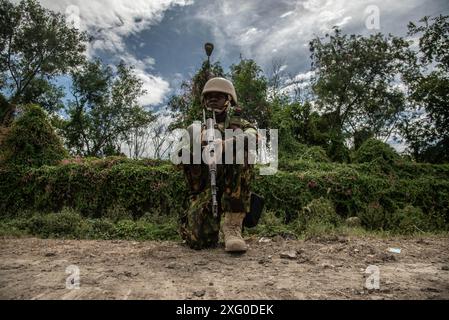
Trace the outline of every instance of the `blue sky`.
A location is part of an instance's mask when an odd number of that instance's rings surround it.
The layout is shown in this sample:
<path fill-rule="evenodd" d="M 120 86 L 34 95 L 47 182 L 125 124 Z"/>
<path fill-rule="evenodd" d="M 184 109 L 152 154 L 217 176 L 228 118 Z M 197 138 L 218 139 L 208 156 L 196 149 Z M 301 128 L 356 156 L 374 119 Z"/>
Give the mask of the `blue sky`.
<path fill-rule="evenodd" d="M 273 59 L 282 59 L 285 72 L 293 76 L 303 77 L 311 69 L 307 42 L 315 36 L 322 36 L 335 25 L 339 25 L 345 33 L 367 34 L 375 32 L 392 33 L 396 35 L 405 35 L 408 22 L 418 20 L 425 15 L 449 14 L 449 2 L 445 0 L 402 0 L 397 1 L 377 0 L 366 1 L 326 0 L 287 0 L 271 1 L 249 0 L 245 1 L 189 0 L 62 0 L 40 0 L 45 7 L 64 13 L 84 30 L 93 35 L 96 40 L 90 43 L 88 54 L 92 57 L 101 57 L 105 62 L 115 64 L 121 59 L 134 66 L 140 78 L 144 81 L 148 94 L 140 101 L 158 110 L 184 79 L 188 79 L 200 65 L 204 57 L 203 44 L 209 40 L 217 46 L 212 60 L 219 60 L 225 68 L 239 61 L 240 56 L 254 59 L 269 76 Z M 379 13 L 379 29 L 368 29 L 365 22 L 373 15 L 372 5 Z"/>

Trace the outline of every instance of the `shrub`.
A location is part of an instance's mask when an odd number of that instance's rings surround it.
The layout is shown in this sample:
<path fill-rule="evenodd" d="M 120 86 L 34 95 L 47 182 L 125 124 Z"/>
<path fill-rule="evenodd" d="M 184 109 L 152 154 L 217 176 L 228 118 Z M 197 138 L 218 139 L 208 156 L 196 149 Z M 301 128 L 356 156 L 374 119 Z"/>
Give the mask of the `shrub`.
<path fill-rule="evenodd" d="M 53 213 L 44 213 L 35 212 L 30 216 L 28 211 L 25 215 L 21 214 L 16 217 L 10 217 L 6 219 L 0 219 L 0 236 L 7 236 L 15 235 L 19 236 L 31 235 L 43 238 L 95 239 L 123 239 L 146 240 L 175 240 L 179 239 L 176 220 L 167 218 L 159 224 L 154 224 L 143 220 L 135 221 L 128 219 L 121 220 L 115 223 L 106 218 L 94 219 L 83 218 L 79 213 L 74 210 L 65 208 L 61 212 Z"/>
<path fill-rule="evenodd" d="M 327 154 L 331 160 L 335 162 L 346 163 L 350 162 L 350 154 L 349 150 L 342 139 L 336 138 L 331 138 L 330 144 L 328 145 L 327 150 Z"/>
<path fill-rule="evenodd" d="M 366 209 L 359 212 L 358 215 L 364 227 L 370 230 L 383 230 L 386 226 L 387 222 L 387 218 L 384 209 L 380 204 L 376 202 L 377 203 L 370 203 L 366 208 Z"/>
<path fill-rule="evenodd" d="M 163 223 L 166 217 L 177 217 L 180 212 L 184 210 L 184 200 L 188 193 L 182 172 L 177 170 L 168 161 L 157 164 L 120 158 L 82 160 L 54 166 L 44 166 L 37 168 L 0 168 L 0 216 L 14 215 L 21 211 L 58 212 L 64 207 L 73 208 L 83 216 L 91 218 L 109 218 L 115 221 L 129 219 L 138 219 L 142 217 L 151 225 Z M 289 172 L 281 170 L 275 175 L 267 176 L 257 175 L 250 189 L 265 198 L 266 210 L 280 221 L 276 226 L 287 225 L 303 214 L 303 208 L 309 205 L 313 200 L 322 198 L 331 201 L 336 213 L 342 218 L 359 216 L 365 227 L 372 229 L 388 229 L 386 222 L 396 211 L 409 205 L 421 209 L 424 215 L 438 222 L 433 228 L 447 228 L 449 220 L 449 165 L 435 165 L 417 164 L 399 161 L 391 166 L 392 172 L 386 172 L 380 163 L 351 164 L 317 163 L 302 160 L 298 160 L 289 164 Z M 266 227 L 267 234 L 272 232 L 267 222 Z"/>
<path fill-rule="evenodd" d="M 86 224 L 82 232 L 82 236 L 88 239 L 113 239 L 115 236 L 115 227 L 114 223 L 107 219 L 89 219 Z"/>
<path fill-rule="evenodd" d="M 78 238 L 81 232 L 83 221 L 80 215 L 72 209 L 65 208 L 60 212 L 56 214 L 42 214 L 34 215 L 29 221 L 28 228 L 31 233 L 46 238 L 61 237 Z"/>
<path fill-rule="evenodd" d="M 288 238 L 295 238 L 295 232 L 289 226 L 285 224 L 282 218 L 277 216 L 273 211 L 265 211 L 261 217 L 258 225 L 254 228 L 246 230 L 249 234 L 257 234 L 260 236 L 268 237 L 272 237 L 278 235 Z"/>
<path fill-rule="evenodd" d="M 322 198 L 312 200 L 309 204 L 302 208 L 301 214 L 298 217 L 296 221 L 296 227 L 299 232 L 310 229 L 315 229 L 319 226 L 319 229 L 325 228 L 326 229 L 330 228 L 331 229 L 339 225 L 341 221 L 341 219 L 337 214 L 333 204 L 329 199 Z"/>
<path fill-rule="evenodd" d="M 370 162 L 377 160 L 386 163 L 390 164 L 399 159 L 399 156 L 395 150 L 391 146 L 376 139 L 372 138 L 365 141 L 358 150 L 355 151 L 353 159 L 353 162 L 357 163 L 361 163 Z"/>
<path fill-rule="evenodd" d="M 401 209 L 398 209 L 392 216 L 389 222 L 389 226 L 391 230 L 397 233 L 404 234 L 412 234 L 418 232 L 423 232 L 431 230 L 429 220 L 424 214 L 421 209 L 409 205 Z"/>
<path fill-rule="evenodd" d="M 317 163 L 327 163 L 331 162 L 325 151 L 322 147 L 317 146 L 313 146 L 305 149 L 304 153 L 300 156 L 300 159 L 305 160 L 311 161 Z"/>
<path fill-rule="evenodd" d="M 97 218 L 109 215 L 113 219 L 129 218 L 128 212 L 132 213 L 133 218 L 140 218 L 144 213 L 164 215 L 174 215 L 180 211 L 183 203 L 181 199 L 186 193 L 185 182 L 181 173 L 173 169 L 171 165 L 153 166 L 148 166 L 140 162 L 125 161 L 106 166 L 101 162 L 108 162 L 108 159 L 91 162 L 71 163 L 55 166 L 47 166 L 22 170 L 0 168 L 0 179 L 5 182 L 0 185 L 0 212 L 4 215 L 28 209 L 44 212 L 58 212 L 64 207 L 74 208 L 84 216 Z"/>
<path fill-rule="evenodd" d="M 114 222 L 120 221 L 123 220 L 127 220 L 132 219 L 132 212 L 128 211 L 123 205 L 119 204 L 114 204 L 106 209 L 106 213 L 105 213 L 104 217 Z"/>
<path fill-rule="evenodd" d="M 24 108 L 23 113 L 14 121 L 10 129 L 7 133 L 1 146 L 2 162 L 7 165 L 19 166 L 38 167 L 45 165 L 54 165 L 67 156 L 67 152 L 64 148 L 60 139 L 56 134 L 48 119 L 47 115 L 40 107 L 33 105 L 29 105 Z"/>

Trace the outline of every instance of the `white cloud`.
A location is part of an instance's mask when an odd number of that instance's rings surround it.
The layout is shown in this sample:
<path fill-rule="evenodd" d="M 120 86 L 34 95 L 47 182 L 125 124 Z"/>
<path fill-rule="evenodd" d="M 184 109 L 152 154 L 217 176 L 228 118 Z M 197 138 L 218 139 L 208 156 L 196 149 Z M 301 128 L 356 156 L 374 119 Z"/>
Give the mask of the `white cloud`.
<path fill-rule="evenodd" d="M 352 17 L 350 16 L 346 16 L 348 17 L 344 17 L 340 22 L 336 23 L 336 27 L 337 26 L 341 27 L 345 25 L 351 20 L 352 20 Z"/>
<path fill-rule="evenodd" d="M 161 157 L 165 159 L 169 158 L 172 144 L 180 139 L 180 135 L 176 131 L 172 132 L 167 130 L 168 127 L 174 120 L 169 112 L 162 110 L 154 114 L 157 119 L 142 131 L 140 136 L 136 137 L 140 149 L 138 157 L 141 158 L 156 158 Z M 121 151 L 125 154 L 131 157 L 135 156 L 134 152 L 134 144 L 129 144 L 122 140 Z M 161 154 L 157 154 L 156 148 L 158 149 Z"/>
<path fill-rule="evenodd" d="M 288 95 L 291 95 L 295 93 L 295 90 L 299 89 L 303 90 L 309 88 L 310 88 L 311 82 L 312 79 L 315 74 L 315 72 L 311 71 L 307 71 L 309 72 L 300 73 L 290 79 L 286 80 L 282 89 L 281 92 Z"/>
<path fill-rule="evenodd" d="M 159 76 L 154 75 L 150 74 L 150 71 L 153 70 L 153 65 L 155 64 L 155 60 L 150 57 L 143 59 L 138 59 L 133 55 L 129 53 L 124 53 L 118 57 L 126 63 L 134 67 L 134 72 L 137 76 L 137 77 L 143 81 L 143 88 L 148 92 L 138 100 L 143 105 L 155 105 L 161 103 L 166 95 L 170 90 L 170 86 L 168 82 Z"/>
<path fill-rule="evenodd" d="M 256 39 L 261 38 L 259 37 L 263 34 L 256 28 L 252 27 L 253 28 L 250 28 L 245 32 L 239 36 L 238 35 L 238 39 L 237 39 L 240 44 L 240 45 L 244 46 L 248 45 L 252 45 Z"/>
<path fill-rule="evenodd" d="M 301 73 L 300 73 L 295 76 L 293 81 L 310 81 L 315 74 L 315 72 L 313 71 L 307 71 L 309 72 Z"/>
<path fill-rule="evenodd" d="M 135 68 L 142 71 L 148 70 L 152 70 L 155 63 L 155 59 L 151 57 L 148 57 L 144 59 L 137 59 L 135 56 L 128 52 L 125 53 L 116 57 L 119 57 L 121 61 L 122 60 L 126 62 L 127 64 L 131 65 Z"/>
<path fill-rule="evenodd" d="M 316 12 L 320 11 L 323 7 L 325 7 L 327 1 L 325 0 L 308 0 L 301 3 L 299 4 L 301 5 L 307 10 L 312 12 Z"/>
<path fill-rule="evenodd" d="M 161 103 L 166 95 L 170 90 L 169 83 L 160 77 L 158 76 L 151 75 L 147 73 L 137 70 L 137 76 L 142 80 L 144 85 L 144 89 L 147 90 L 147 94 L 141 97 L 138 101 L 143 105 L 153 105 Z"/>
<path fill-rule="evenodd" d="M 79 14 L 79 29 L 88 32 L 92 37 L 88 47 L 87 56 L 92 57 L 101 53 L 105 53 L 134 67 L 136 75 L 143 81 L 147 94 L 140 99 L 140 103 L 147 105 L 160 104 L 170 89 L 169 83 L 159 76 L 151 74 L 156 62 L 152 57 L 138 59 L 125 44 L 125 39 L 161 22 L 164 16 L 165 11 L 175 6 L 184 6 L 192 4 L 192 0 L 117 0 L 63 0 L 59 1 L 47 0 L 40 0 L 41 4 L 46 8 L 66 14 Z M 138 45 L 141 47 L 146 43 L 142 42 Z"/>
<path fill-rule="evenodd" d="M 280 16 L 280 18 L 284 18 L 289 16 L 295 13 L 293 12 L 295 11 L 289 11 L 285 13 Z"/>
<path fill-rule="evenodd" d="M 240 0 L 230 0 L 223 2 L 217 0 L 208 2 L 198 12 L 195 18 L 209 25 L 215 39 L 218 59 L 226 56 L 226 50 L 230 43 L 240 51 L 244 56 L 253 58 L 264 67 L 268 67 L 273 59 L 279 57 L 291 57 L 292 53 L 306 57 L 307 43 L 315 37 L 330 32 L 333 26 L 358 28 L 362 32 L 369 33 L 365 25 L 366 17 L 364 11 L 368 5 L 376 5 L 380 10 L 382 17 L 389 15 L 398 15 L 411 12 L 420 4 L 419 0 L 402 1 L 372 0 L 362 0 L 358 1 L 342 0 L 284 0 L 281 4 L 268 1 L 248 0 L 242 5 Z M 404 21 L 404 26 L 408 21 Z"/>
<path fill-rule="evenodd" d="M 159 23 L 163 19 L 165 11 L 176 5 L 183 6 L 192 4 L 193 0 L 135 0 L 131 1 L 127 0 L 62 0 L 58 1 L 50 0 L 40 0 L 41 4 L 50 9 L 65 13 L 69 6 L 75 6 L 79 8 L 80 26 L 80 30 L 87 30 L 95 37 L 91 49 L 95 50 L 118 51 L 125 51 L 125 47 L 123 39 L 131 34 L 135 34 L 152 26 Z"/>
<path fill-rule="evenodd" d="M 393 147 L 397 152 L 401 154 L 407 151 L 407 145 L 403 142 L 401 142 L 395 141 L 393 137 L 391 138 L 389 138 L 388 141 L 386 141 L 389 145 Z"/>

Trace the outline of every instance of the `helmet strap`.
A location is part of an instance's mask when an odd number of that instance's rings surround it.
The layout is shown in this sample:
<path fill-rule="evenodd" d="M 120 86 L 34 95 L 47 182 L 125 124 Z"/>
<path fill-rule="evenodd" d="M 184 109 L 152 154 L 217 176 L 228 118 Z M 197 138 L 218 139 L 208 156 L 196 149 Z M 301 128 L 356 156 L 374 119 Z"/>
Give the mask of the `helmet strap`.
<path fill-rule="evenodd" d="M 231 95 L 227 95 L 228 98 L 227 99 L 225 103 L 225 107 L 221 113 L 220 114 L 227 111 L 228 110 L 231 105 L 232 107 L 232 102 L 233 100 Z M 212 111 L 217 112 L 213 110 L 208 108 L 207 104 L 205 100 L 203 100 L 202 103 L 203 109 L 205 109 L 209 111 Z"/>
<path fill-rule="evenodd" d="M 228 100 L 232 106 L 236 105 L 236 104 L 232 96 L 230 95 L 228 95 Z"/>

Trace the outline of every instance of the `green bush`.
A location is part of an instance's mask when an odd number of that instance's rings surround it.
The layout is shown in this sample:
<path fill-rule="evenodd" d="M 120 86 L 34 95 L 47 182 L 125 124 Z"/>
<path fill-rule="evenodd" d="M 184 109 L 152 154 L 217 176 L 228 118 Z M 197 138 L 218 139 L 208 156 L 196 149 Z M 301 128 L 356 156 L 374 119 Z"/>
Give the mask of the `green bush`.
<path fill-rule="evenodd" d="M 22 169 L 14 168 L 0 168 L 0 214 L 12 216 L 24 210 L 44 212 L 59 212 L 65 207 L 72 208 L 84 217 L 95 218 L 109 218 L 112 222 L 140 218 L 151 226 L 163 223 L 166 217 L 176 217 L 185 207 L 184 199 L 188 193 L 182 172 L 177 170 L 169 161 L 156 163 L 118 158 L 69 160 L 57 166 L 44 166 L 37 168 Z M 303 209 L 316 199 L 328 199 L 339 216 L 343 218 L 357 216 L 361 218 L 365 227 L 376 230 L 389 228 L 387 221 L 396 211 L 409 205 L 421 209 L 424 215 L 440 221 L 437 228 L 447 228 L 449 220 L 449 165 L 429 165 L 398 161 L 387 170 L 379 163 L 348 164 L 318 163 L 302 160 L 282 164 L 284 169 L 271 176 L 257 175 L 251 189 L 265 198 L 266 210 L 279 219 L 280 225 L 287 225 L 303 214 Z M 266 233 L 273 233 L 266 223 Z"/>
<path fill-rule="evenodd" d="M 278 235 L 285 237 L 291 237 L 289 238 L 295 237 L 295 230 L 290 226 L 286 224 L 282 217 L 278 217 L 273 211 L 266 211 L 262 216 L 258 225 L 254 228 L 246 230 L 250 234 L 256 234 L 260 236 L 267 237 L 272 237 Z"/>
<path fill-rule="evenodd" d="M 265 197 L 268 209 L 275 211 L 279 216 L 284 215 L 287 223 L 297 217 L 303 207 L 315 199 L 322 197 L 329 199 L 334 203 L 337 213 L 344 218 L 361 214 L 372 209 L 369 204 L 378 203 L 386 213 L 394 213 L 397 209 L 410 205 L 421 208 L 426 215 L 435 214 L 442 214 L 447 224 L 449 220 L 449 185 L 448 166 L 421 166 L 407 165 L 390 173 L 386 173 L 377 165 L 362 164 L 358 165 L 330 164 L 307 164 L 303 163 L 296 163 L 301 170 L 289 172 L 279 171 L 276 175 L 268 176 L 257 176 L 252 188 Z M 365 225 L 377 225 L 374 221 Z"/>
<path fill-rule="evenodd" d="M 295 147 L 291 151 L 287 152 L 280 153 L 279 159 L 280 163 L 288 165 L 291 162 L 302 161 L 306 161 L 316 163 L 329 163 L 330 161 L 329 157 L 327 156 L 326 152 L 322 147 L 318 146 L 313 146 L 309 147 L 303 144 L 297 143 Z"/>
<path fill-rule="evenodd" d="M 330 171 L 341 165 L 337 163 L 316 162 L 305 160 L 291 160 L 287 161 L 283 159 L 279 159 L 279 170 L 287 172 L 293 172 L 298 171 L 298 172 L 310 170 L 314 170 L 319 169 L 325 171 Z"/>
<path fill-rule="evenodd" d="M 410 205 L 408 205 L 402 209 L 398 209 L 392 216 L 389 221 L 390 229 L 397 233 L 408 234 L 412 234 L 418 232 L 431 231 L 430 220 L 423 212 L 420 208 L 416 208 Z"/>
<path fill-rule="evenodd" d="M 340 217 L 337 214 L 334 207 L 332 201 L 322 198 L 312 200 L 307 206 L 305 206 L 302 210 L 305 220 L 307 224 L 318 222 L 334 225 L 338 225 L 341 221 Z"/>
<path fill-rule="evenodd" d="M 387 227 L 388 219 L 387 214 L 382 206 L 377 202 L 373 203 L 370 203 L 365 209 L 358 212 L 358 216 L 360 219 L 364 227 L 370 230 L 383 230 Z"/>
<path fill-rule="evenodd" d="M 112 239 L 116 236 L 115 228 L 115 224 L 111 221 L 107 219 L 89 219 L 82 233 L 83 237 L 89 239 Z"/>
<path fill-rule="evenodd" d="M 22 114 L 14 121 L 3 142 L 0 144 L 1 162 L 6 165 L 33 167 L 39 167 L 43 165 L 53 165 L 57 163 L 68 155 L 62 144 L 61 140 L 56 134 L 44 110 L 37 106 L 33 105 L 27 105 L 24 109 Z"/>
<path fill-rule="evenodd" d="M 132 219 L 132 212 L 128 211 L 125 207 L 120 204 L 116 204 L 111 206 L 107 208 L 104 217 L 114 222 L 120 221 L 123 220 L 127 220 Z"/>
<path fill-rule="evenodd" d="M 65 208 L 57 214 L 35 215 L 28 221 L 28 229 L 31 234 L 39 235 L 39 236 L 47 238 L 56 238 L 60 237 L 77 238 L 80 236 L 84 221 L 78 213 L 72 209 Z"/>
<path fill-rule="evenodd" d="M 325 229 L 333 229 L 339 225 L 342 219 L 337 215 L 333 204 L 330 200 L 323 198 L 313 200 L 307 205 L 303 207 L 301 212 L 296 221 L 296 228 L 297 232 L 314 232 L 315 229 L 320 229 L 320 233 Z"/>
<path fill-rule="evenodd" d="M 341 138 L 332 138 L 333 137 L 329 138 L 331 139 L 330 143 L 327 148 L 327 154 L 331 160 L 335 162 L 346 163 L 350 162 L 350 151 Z"/>
<path fill-rule="evenodd" d="M 329 163 L 330 161 L 329 157 L 327 156 L 326 152 L 322 147 L 316 146 L 311 146 L 313 147 L 308 147 L 300 157 L 301 160 L 306 160 L 311 161 L 317 163 Z"/>
<path fill-rule="evenodd" d="M 396 151 L 389 145 L 376 139 L 372 138 L 365 141 L 355 152 L 353 158 L 353 162 L 358 163 L 362 163 L 376 161 L 374 160 L 380 161 L 383 163 L 392 163 L 400 158 Z"/>
<path fill-rule="evenodd" d="M 146 240 L 179 240 L 178 228 L 176 220 L 168 218 L 158 224 L 151 223 L 143 220 L 135 220 L 126 219 L 115 222 L 105 218 L 95 219 L 83 218 L 77 211 L 66 208 L 60 212 L 54 213 L 43 213 L 35 212 L 30 215 L 30 212 L 21 213 L 14 217 L 0 219 L 0 236 L 20 236 L 31 235 L 43 238 L 91 239 L 123 239 Z"/>
<path fill-rule="evenodd" d="M 74 208 L 84 216 L 97 218 L 109 215 L 113 219 L 119 219 L 129 217 L 128 212 L 132 213 L 133 218 L 138 218 L 147 213 L 153 215 L 176 215 L 182 207 L 181 197 L 186 194 L 184 179 L 181 172 L 174 170 L 172 165 L 149 166 L 142 162 L 121 161 L 107 166 L 103 163 L 110 163 L 110 158 L 93 162 L 68 163 L 55 166 L 45 166 L 23 170 L 0 168 L 0 179 L 6 183 L 0 184 L 0 209 L 3 214 L 11 214 L 26 209 L 45 212 L 58 212 L 64 207 Z"/>

